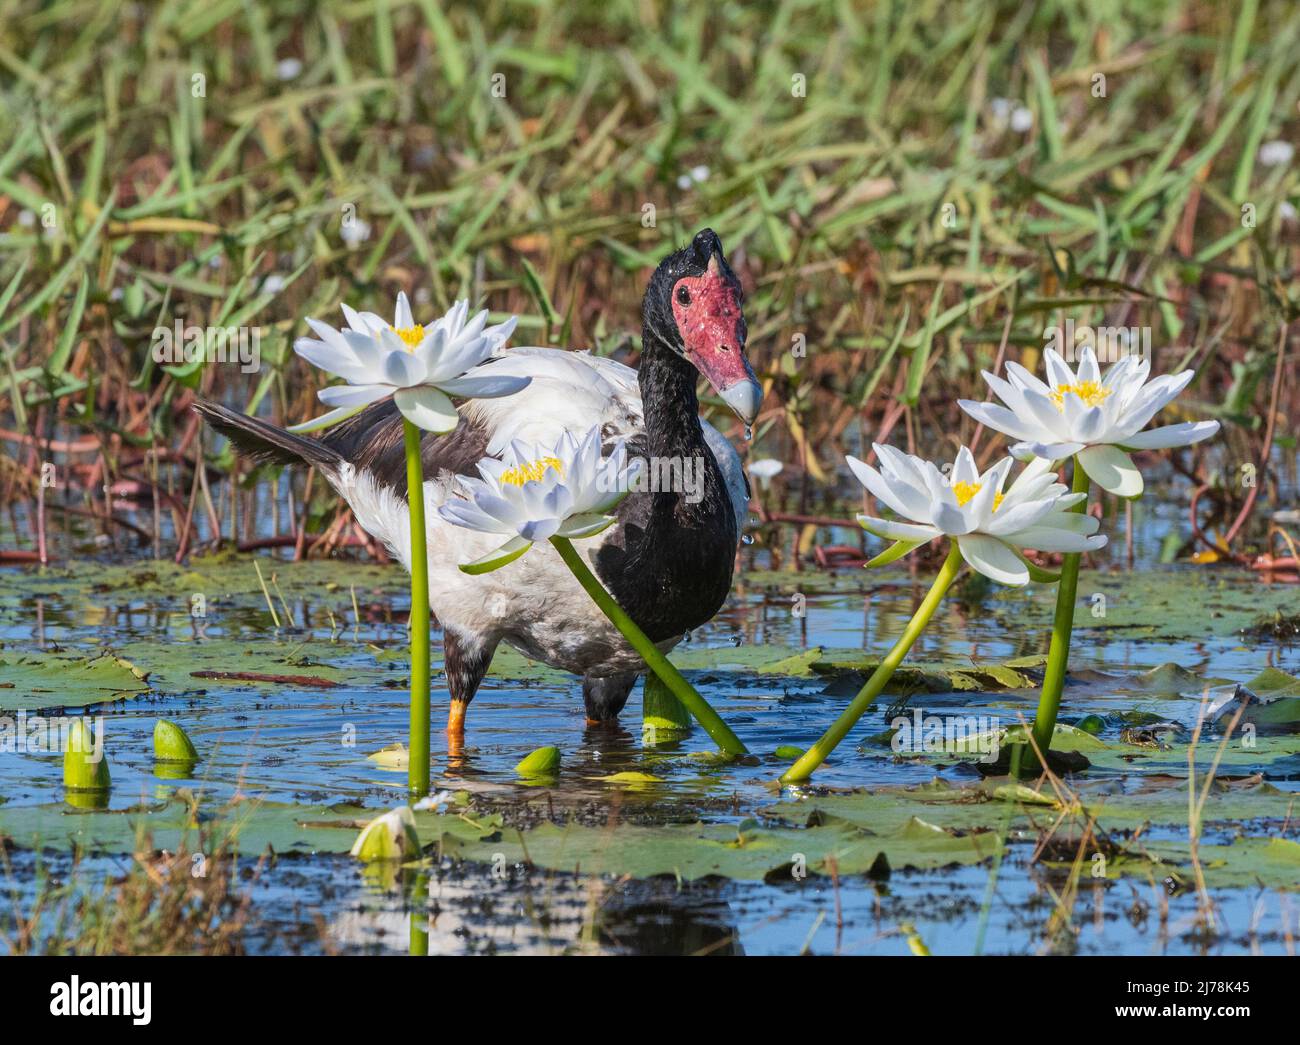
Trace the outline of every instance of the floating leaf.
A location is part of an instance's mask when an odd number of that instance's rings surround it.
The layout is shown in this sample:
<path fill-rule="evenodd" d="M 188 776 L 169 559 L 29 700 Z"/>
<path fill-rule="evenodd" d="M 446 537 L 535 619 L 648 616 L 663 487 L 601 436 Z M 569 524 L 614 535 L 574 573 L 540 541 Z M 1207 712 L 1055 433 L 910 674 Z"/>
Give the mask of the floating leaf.
<path fill-rule="evenodd" d="M 33 651 L 0 655 L 0 679 L 13 686 L 0 689 L 0 711 L 35 710 L 68 707 L 80 707 L 132 697 L 149 691 L 146 673 L 129 660 L 109 654 L 89 658 L 68 652 Z"/>
<path fill-rule="evenodd" d="M 367 756 L 367 759 L 375 763 L 382 769 L 405 772 L 409 766 L 409 752 L 406 746 L 399 742 L 395 742 Z"/>

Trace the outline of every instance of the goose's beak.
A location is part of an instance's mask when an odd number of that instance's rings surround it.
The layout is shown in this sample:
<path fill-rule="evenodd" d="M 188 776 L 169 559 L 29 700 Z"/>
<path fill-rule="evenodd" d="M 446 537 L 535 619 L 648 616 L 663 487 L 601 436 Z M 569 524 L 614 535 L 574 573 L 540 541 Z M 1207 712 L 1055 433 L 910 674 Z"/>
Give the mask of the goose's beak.
<path fill-rule="evenodd" d="M 752 425 L 757 417 L 762 403 L 763 391 L 744 353 L 742 339 L 737 338 L 729 345 L 715 334 L 704 346 L 694 349 L 688 337 L 686 357 L 706 379 L 723 401 L 748 425 Z"/>
<path fill-rule="evenodd" d="M 746 360 L 745 368 L 748 373 L 746 377 L 719 391 L 720 396 L 746 425 L 752 425 L 758 416 L 762 404 L 763 394 L 762 387 L 753 374 Z"/>

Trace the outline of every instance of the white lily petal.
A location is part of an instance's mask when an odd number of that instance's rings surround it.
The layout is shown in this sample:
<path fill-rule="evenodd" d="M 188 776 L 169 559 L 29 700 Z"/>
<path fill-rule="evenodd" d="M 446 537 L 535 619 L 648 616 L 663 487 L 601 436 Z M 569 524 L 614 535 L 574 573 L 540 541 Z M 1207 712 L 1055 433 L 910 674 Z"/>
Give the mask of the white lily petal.
<path fill-rule="evenodd" d="M 363 407 L 384 398 L 394 392 L 390 386 L 379 384 L 373 385 L 345 385 L 331 386 L 318 391 L 318 399 L 327 405 L 338 407 Z"/>
<path fill-rule="evenodd" d="M 1140 431 L 1158 413 L 1178 396 L 1195 375 L 1195 371 L 1188 370 L 1176 375 L 1163 375 L 1152 380 L 1135 395 L 1127 406 L 1122 419 L 1121 430 L 1127 435 Z"/>
<path fill-rule="evenodd" d="M 904 483 L 892 484 L 871 466 L 848 454 L 846 459 L 851 471 L 861 484 L 884 505 L 902 517 L 924 522 L 928 520 L 927 499 L 918 491 Z"/>
<path fill-rule="evenodd" d="M 406 293 L 400 291 L 397 298 L 396 312 L 394 326 L 399 330 L 405 330 L 416 326 Z"/>
<path fill-rule="evenodd" d="M 1080 353 L 1079 364 L 1077 370 L 1077 379 L 1079 383 L 1100 382 L 1101 374 L 1094 348 L 1090 345 L 1084 345 Z"/>
<path fill-rule="evenodd" d="M 465 398 L 499 398 L 515 394 L 528 386 L 533 378 L 504 375 L 493 376 L 489 373 L 479 374 L 475 373 L 462 377 L 438 382 L 438 387 L 449 395 Z"/>
<path fill-rule="evenodd" d="M 1015 417 L 1020 425 L 1028 430 L 1028 434 L 1022 438 L 1053 440 L 1055 436 L 1039 424 L 1029 410 L 1024 397 L 1026 385 L 1016 380 L 1004 380 L 987 371 L 982 371 L 982 376 L 994 394 L 998 396 Z M 1043 385 L 1040 390 L 1045 396 L 1049 390 Z"/>
<path fill-rule="evenodd" d="M 1051 388 L 1019 364 L 1013 361 L 1007 361 L 1006 366 L 1008 380 L 1022 392 L 1026 390 L 1033 390 L 1046 397 L 1050 395 Z"/>
<path fill-rule="evenodd" d="M 968 534 L 956 538 L 962 556 L 973 569 L 995 581 L 1005 585 L 1022 586 L 1030 580 L 1028 567 L 1014 551 L 1001 541 L 993 537 L 980 534 Z"/>
<path fill-rule="evenodd" d="M 996 404 L 976 402 L 962 399 L 957 404 L 971 417 L 987 427 L 1018 440 L 1030 440 L 1036 438 L 1039 433 L 1039 427 L 1028 423 L 1023 423 L 1010 409 Z"/>
<path fill-rule="evenodd" d="M 980 478 L 977 465 L 969 449 L 963 445 L 958 450 L 951 473 L 951 482 L 954 486 L 959 483 L 973 484 L 978 482 Z"/>
<path fill-rule="evenodd" d="M 504 494 L 499 489 L 490 489 L 485 486 L 478 489 L 471 489 L 470 494 L 476 507 L 488 516 L 496 520 L 496 532 L 506 533 L 517 532 L 520 525 L 526 518 L 526 513 L 518 500 Z"/>
<path fill-rule="evenodd" d="M 560 528 L 561 520 L 554 518 L 530 520 L 520 526 L 519 535 L 530 541 L 545 540 L 556 534 Z"/>
<path fill-rule="evenodd" d="M 372 370 L 357 362 L 355 355 L 347 347 L 340 348 L 332 344 L 305 338 L 295 339 L 293 347 L 296 354 L 314 366 L 353 384 L 371 384 L 381 377 Z"/>
<path fill-rule="evenodd" d="M 975 529 L 976 523 L 968 517 L 965 511 L 954 503 L 946 503 L 940 502 L 933 507 L 932 518 L 934 526 L 949 536 L 958 536 L 971 532 Z"/>
<path fill-rule="evenodd" d="M 983 531 L 995 536 L 1003 537 L 1035 524 L 1053 514 L 1057 509 L 1055 502 L 1051 498 L 1018 504 L 1010 507 L 1005 503 L 993 515 Z"/>
<path fill-rule="evenodd" d="M 518 317 L 512 316 L 502 323 L 485 329 L 483 333 L 484 338 L 492 343 L 494 356 L 504 352 L 506 343 L 512 335 L 517 325 Z"/>
<path fill-rule="evenodd" d="M 494 533 L 513 532 L 513 528 L 504 531 L 500 521 L 480 508 L 476 502 L 457 499 L 453 499 L 437 507 L 437 513 L 442 519 L 455 525 L 485 533 Z"/>
<path fill-rule="evenodd" d="M 1164 449 L 1187 446 L 1211 437 L 1218 432 L 1221 424 L 1217 421 L 1206 421 L 1202 422 L 1186 422 L 1152 429 L 1126 437 L 1119 442 L 1125 450 L 1147 450 Z"/>
<path fill-rule="evenodd" d="M 1079 452 L 1077 460 L 1084 468 L 1089 477 L 1105 490 L 1113 495 L 1125 498 L 1134 498 L 1140 496 L 1144 487 L 1142 476 L 1127 453 L 1115 446 L 1109 445 L 1089 446 Z"/>
<path fill-rule="evenodd" d="M 961 509 L 970 529 L 986 529 L 986 525 L 993 513 L 996 500 L 1002 489 L 1007 474 L 1012 464 L 1012 459 L 1008 457 L 1000 460 L 982 475 L 978 475 L 976 480 L 979 486 L 977 493 Z M 975 464 L 972 456 L 969 463 L 973 468 Z M 963 446 L 961 449 L 969 455 L 969 451 Z"/>
<path fill-rule="evenodd" d="M 1067 429 L 1076 442 L 1089 443 L 1097 441 L 1103 436 L 1106 426 L 1106 414 L 1100 406 L 1089 407 L 1077 396 L 1071 393 L 1063 397 L 1062 410 Z"/>
<path fill-rule="evenodd" d="M 414 387 L 398 389 L 393 396 L 396 405 L 406 419 L 421 429 L 437 433 L 446 433 L 455 429 L 459 421 L 459 415 L 448 397 L 440 390 L 431 386 L 422 385 Z"/>
<path fill-rule="evenodd" d="M 341 306 L 349 327 L 352 331 L 362 334 L 371 334 L 371 328 L 369 324 L 363 319 L 362 315 L 345 303 Z"/>
<path fill-rule="evenodd" d="M 430 357 L 428 365 L 428 378 L 431 382 L 439 384 L 462 376 L 484 362 L 492 358 L 493 343 L 485 338 L 479 337 L 462 341 L 458 339 Z"/>
<path fill-rule="evenodd" d="M 1048 348 L 1044 352 L 1044 360 L 1050 383 L 1053 388 L 1074 384 L 1076 380 L 1075 374 L 1056 350 Z"/>
<path fill-rule="evenodd" d="M 457 340 L 470 340 L 477 339 L 485 330 L 488 316 L 488 312 L 485 308 L 470 319 L 456 335 Z"/>
<path fill-rule="evenodd" d="M 892 490 L 912 501 L 911 495 L 905 494 L 901 487 L 909 487 L 917 493 L 914 506 L 922 509 L 921 519 L 928 517 L 928 494 L 922 463 L 919 459 L 885 444 L 872 443 L 880 465 L 878 470 L 888 482 Z"/>
<path fill-rule="evenodd" d="M 558 536 L 573 539 L 587 538 L 603 532 L 618 521 L 613 515 L 587 514 L 581 514 L 569 517 L 557 532 Z"/>
<path fill-rule="evenodd" d="M 1056 441 L 1074 440 L 1075 436 L 1069 428 L 1063 409 L 1058 409 L 1055 403 L 1049 396 L 1028 388 L 1022 393 L 1028 414 L 1045 432 L 1051 433 Z M 1064 398 L 1073 398 L 1071 395 Z"/>
<path fill-rule="evenodd" d="M 930 520 L 935 522 L 934 513 L 940 505 L 947 505 L 955 509 L 956 501 L 954 493 L 946 478 L 932 462 L 916 459 L 930 504 Z"/>
<path fill-rule="evenodd" d="M 398 388 L 410 388 L 424 383 L 426 375 L 426 368 L 419 360 L 404 350 L 389 352 L 383 359 L 381 379 L 386 383 Z"/>
<path fill-rule="evenodd" d="M 330 325 L 309 317 L 306 321 L 308 325 L 322 342 L 335 348 L 350 356 L 352 352 L 348 342 L 344 335 Z"/>
<path fill-rule="evenodd" d="M 1033 485 L 1037 485 L 1044 478 L 1054 481 L 1056 476 L 1055 469 L 1051 468 L 1052 463 L 1049 459 L 1036 455 L 1025 467 L 1013 482 L 1011 487 L 1007 492 L 1008 497 Z"/>
<path fill-rule="evenodd" d="M 374 371 L 374 375 L 370 380 L 378 380 L 384 357 L 385 351 L 376 335 L 355 331 L 350 329 L 341 332 L 345 342 L 356 358 L 359 364 Z"/>
<path fill-rule="evenodd" d="M 1107 539 L 1105 535 L 1088 535 L 1076 533 L 1053 526 L 1039 526 L 1027 528 L 1012 534 L 1003 535 L 1003 540 L 1017 547 L 1046 552 L 1076 553 L 1097 550 L 1105 546 Z"/>
<path fill-rule="evenodd" d="M 1077 454 L 1084 448 L 1084 444 L 1075 442 L 1046 443 L 1040 442 L 1026 442 L 1013 445 L 1010 450 L 1011 454 L 1018 459 L 1026 461 L 1036 457 L 1045 459 L 1050 462 L 1057 462 L 1065 460 Z"/>
<path fill-rule="evenodd" d="M 882 538 L 893 540 L 909 540 L 921 542 L 929 541 L 941 535 L 941 531 L 932 526 L 917 525 L 876 518 L 859 513 L 856 517 L 859 524 L 866 531 Z"/>

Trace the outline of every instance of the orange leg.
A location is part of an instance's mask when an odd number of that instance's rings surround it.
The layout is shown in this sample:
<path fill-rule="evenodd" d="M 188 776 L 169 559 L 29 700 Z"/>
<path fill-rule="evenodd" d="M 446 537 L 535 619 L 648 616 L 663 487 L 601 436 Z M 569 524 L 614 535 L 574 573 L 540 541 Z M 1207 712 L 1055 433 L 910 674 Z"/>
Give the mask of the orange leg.
<path fill-rule="evenodd" d="M 450 700 L 446 730 L 448 749 L 448 754 L 453 757 L 460 757 L 463 753 L 465 733 L 465 719 L 469 701 Z"/>

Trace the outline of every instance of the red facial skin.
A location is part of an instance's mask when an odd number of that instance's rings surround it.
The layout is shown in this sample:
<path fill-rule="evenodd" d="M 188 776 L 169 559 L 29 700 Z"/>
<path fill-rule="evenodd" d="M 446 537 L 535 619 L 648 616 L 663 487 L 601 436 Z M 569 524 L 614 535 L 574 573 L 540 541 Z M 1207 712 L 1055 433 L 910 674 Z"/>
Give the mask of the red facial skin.
<path fill-rule="evenodd" d="M 739 381 L 752 379 L 752 374 L 744 354 L 744 347 L 739 331 L 742 314 L 737 292 L 722 272 L 715 256 L 702 276 L 680 278 L 672 290 L 672 306 L 675 320 L 684 342 L 686 356 L 705 377 L 716 391 L 721 392 Z M 682 287 L 690 294 L 690 304 L 683 304 L 679 299 Z"/>

